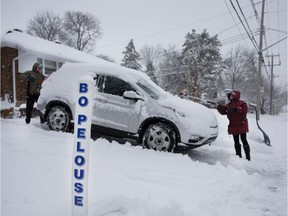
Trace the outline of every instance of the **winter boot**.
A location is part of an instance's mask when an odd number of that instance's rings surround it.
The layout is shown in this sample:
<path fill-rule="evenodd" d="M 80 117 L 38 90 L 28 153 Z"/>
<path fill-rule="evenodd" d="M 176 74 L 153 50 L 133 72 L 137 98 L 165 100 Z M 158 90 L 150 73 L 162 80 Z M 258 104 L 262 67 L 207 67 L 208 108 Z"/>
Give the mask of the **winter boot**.
<path fill-rule="evenodd" d="M 243 145 L 244 150 L 245 152 L 246 158 L 249 162 L 251 160 L 250 155 L 250 149 L 249 145 Z"/>
<path fill-rule="evenodd" d="M 235 144 L 234 147 L 235 147 L 236 155 L 240 157 L 241 158 L 242 158 L 241 149 L 241 145 L 239 144 Z"/>

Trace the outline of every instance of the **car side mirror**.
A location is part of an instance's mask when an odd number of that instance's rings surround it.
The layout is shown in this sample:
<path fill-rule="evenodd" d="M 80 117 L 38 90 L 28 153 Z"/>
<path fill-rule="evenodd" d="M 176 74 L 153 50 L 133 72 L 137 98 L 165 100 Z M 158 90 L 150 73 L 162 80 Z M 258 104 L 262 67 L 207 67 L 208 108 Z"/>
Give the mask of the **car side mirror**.
<path fill-rule="evenodd" d="M 123 95 L 124 100 L 125 99 L 137 101 L 139 100 L 143 100 L 143 98 L 135 92 L 133 91 L 125 91 Z"/>
<path fill-rule="evenodd" d="M 252 108 L 256 110 L 257 106 L 257 105 L 253 103 L 249 103 L 249 107 L 254 107 Z"/>

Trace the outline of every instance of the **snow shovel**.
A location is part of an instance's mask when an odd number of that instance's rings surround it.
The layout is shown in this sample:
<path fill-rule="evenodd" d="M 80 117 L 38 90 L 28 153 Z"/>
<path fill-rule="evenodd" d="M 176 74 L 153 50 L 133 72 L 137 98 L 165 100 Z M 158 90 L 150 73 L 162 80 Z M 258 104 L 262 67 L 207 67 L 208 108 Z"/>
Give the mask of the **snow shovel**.
<path fill-rule="evenodd" d="M 263 133 L 264 139 L 264 143 L 269 146 L 271 146 L 270 142 L 270 138 L 268 136 L 263 130 L 260 126 L 258 120 L 258 113 L 256 107 L 256 105 L 254 104 L 248 104 L 251 106 L 255 108 L 256 118 L 256 123 L 259 130 Z"/>

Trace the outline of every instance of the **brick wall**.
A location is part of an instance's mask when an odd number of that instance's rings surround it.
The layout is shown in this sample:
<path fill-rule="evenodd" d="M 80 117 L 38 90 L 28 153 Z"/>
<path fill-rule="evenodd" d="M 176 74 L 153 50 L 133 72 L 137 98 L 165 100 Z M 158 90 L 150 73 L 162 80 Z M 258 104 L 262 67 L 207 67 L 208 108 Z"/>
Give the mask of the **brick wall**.
<path fill-rule="evenodd" d="M 3 100 L 5 95 L 9 95 L 9 98 L 10 102 L 14 102 L 13 93 L 13 59 L 18 56 L 18 50 L 13 48 L 7 47 L 1 47 L 1 97 Z M 15 62 L 16 78 L 16 97 L 18 102 L 27 100 L 26 99 L 26 91 L 25 78 L 18 73 L 18 61 Z"/>

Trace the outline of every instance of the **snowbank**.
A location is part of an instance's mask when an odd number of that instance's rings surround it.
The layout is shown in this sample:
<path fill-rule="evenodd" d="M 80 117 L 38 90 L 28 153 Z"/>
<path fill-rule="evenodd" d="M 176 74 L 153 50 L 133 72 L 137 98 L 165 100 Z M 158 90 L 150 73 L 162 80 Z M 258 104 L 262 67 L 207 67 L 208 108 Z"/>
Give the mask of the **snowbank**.
<path fill-rule="evenodd" d="M 287 115 L 273 116 L 261 116 L 260 125 L 271 138 L 272 147 L 265 146 L 262 134 L 257 128 L 254 115 L 248 115 L 250 130 L 248 138 L 251 148 L 251 162 L 235 156 L 232 137 L 227 135 L 227 120 L 225 116 L 220 116 L 213 110 L 218 118 L 219 126 L 219 138 L 210 146 L 204 146 L 191 151 L 187 155 L 160 152 L 144 149 L 139 146 L 135 147 L 128 143 L 122 145 L 116 142 L 111 143 L 103 139 L 91 142 L 89 188 L 89 216 L 189 216 L 193 215 L 202 216 L 261 216 L 287 216 Z M 41 126 L 38 119 L 33 118 L 31 124 L 26 125 L 24 119 L 1 120 L 2 180 L 2 216 L 60 216 L 71 215 L 71 191 L 73 134 L 50 131 L 47 126 Z"/>

